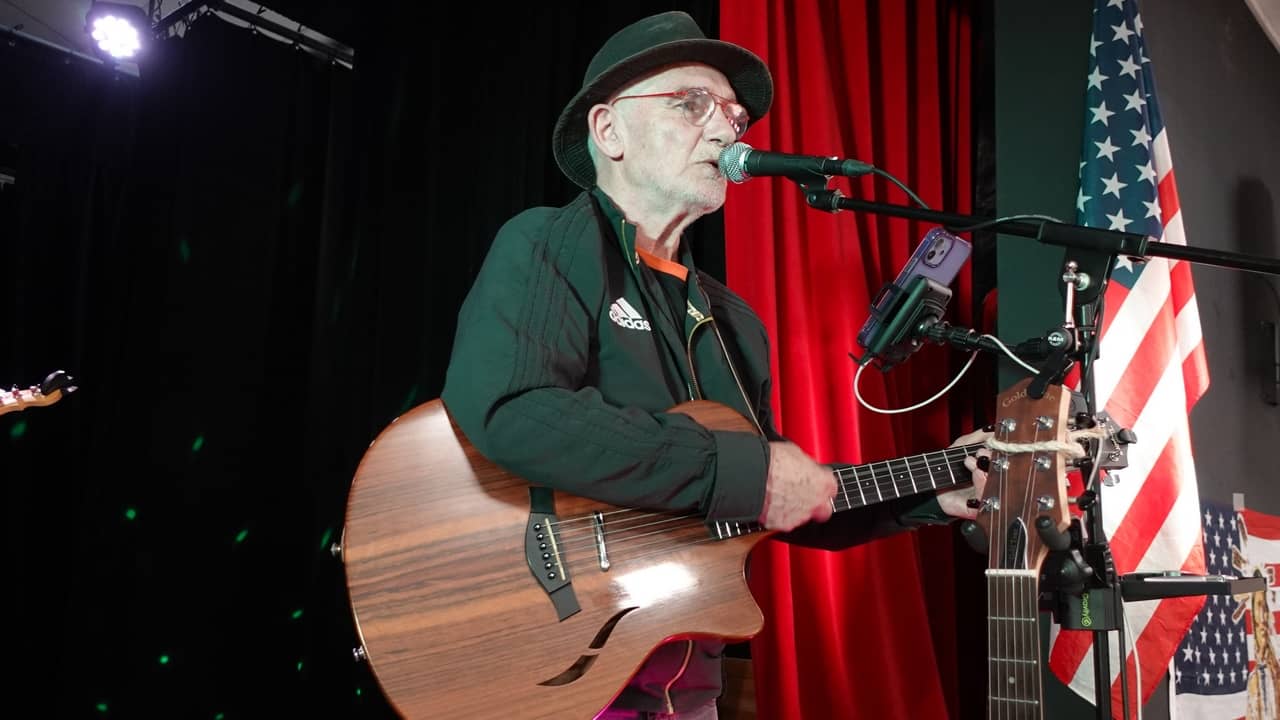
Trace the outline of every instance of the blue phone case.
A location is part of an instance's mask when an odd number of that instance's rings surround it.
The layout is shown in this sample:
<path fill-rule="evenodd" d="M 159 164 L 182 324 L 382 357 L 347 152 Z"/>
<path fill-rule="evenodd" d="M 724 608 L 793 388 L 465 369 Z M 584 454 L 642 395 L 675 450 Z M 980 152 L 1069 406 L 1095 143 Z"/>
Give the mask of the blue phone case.
<path fill-rule="evenodd" d="M 927 277 L 944 286 L 949 286 L 971 253 L 971 244 L 941 227 L 935 227 L 926 233 L 921 242 L 892 285 L 885 286 L 873 302 L 871 313 L 858 335 L 858 343 L 866 348 L 881 324 L 884 314 L 892 308 L 898 293 L 905 291 L 916 278 L 922 276 Z"/>

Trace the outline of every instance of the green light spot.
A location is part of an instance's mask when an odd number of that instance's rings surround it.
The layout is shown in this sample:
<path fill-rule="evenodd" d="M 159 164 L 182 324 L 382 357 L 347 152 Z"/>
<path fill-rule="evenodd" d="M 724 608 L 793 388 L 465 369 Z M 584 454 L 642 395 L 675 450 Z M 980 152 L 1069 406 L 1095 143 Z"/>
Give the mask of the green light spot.
<path fill-rule="evenodd" d="M 247 529 L 243 529 L 238 532 L 235 538 L 235 544 L 243 543 L 247 536 L 249 531 Z"/>
<path fill-rule="evenodd" d="M 303 663 L 304 662 L 300 661 L 297 664 L 297 671 L 302 671 L 303 667 Z"/>
<path fill-rule="evenodd" d="M 321 539 L 320 546 L 322 550 L 327 550 L 329 547 L 329 542 L 332 536 L 332 528 L 326 528 L 323 534 Z"/>
<path fill-rule="evenodd" d="M 159 664 L 166 665 L 170 663 L 170 657 L 166 654 L 161 654 L 158 659 Z"/>
<path fill-rule="evenodd" d="M 127 520 L 133 521 L 132 520 L 136 519 L 137 513 L 134 508 L 127 508 L 124 514 Z"/>
<path fill-rule="evenodd" d="M 106 702 L 101 702 L 96 704 L 96 710 L 101 713 L 106 713 L 108 710 L 108 706 Z"/>
<path fill-rule="evenodd" d="M 292 612 L 291 617 L 294 620 L 301 618 L 303 614 L 303 609 L 298 609 Z"/>
<path fill-rule="evenodd" d="M 191 253 L 190 247 L 185 237 L 180 238 L 179 247 L 179 251 L 183 264 L 188 263 L 190 259 Z"/>
<path fill-rule="evenodd" d="M 198 435 L 195 439 L 192 446 L 192 452 L 199 452 L 202 448 L 204 443 L 204 439 L 203 435 Z"/>
<path fill-rule="evenodd" d="M 303 182 L 299 180 L 292 187 L 288 197 L 287 202 L 290 207 L 296 206 L 303 194 Z"/>
<path fill-rule="evenodd" d="M 11 439 L 17 439 L 26 434 L 27 424 L 25 420 L 20 420 L 12 426 L 9 432 Z"/>
<path fill-rule="evenodd" d="M 355 693 L 358 697 L 362 695 L 362 689 L 358 686 L 355 691 Z"/>
<path fill-rule="evenodd" d="M 214 715 L 214 720 L 224 720 L 225 715 L 223 714 L 225 713 L 218 713 Z"/>

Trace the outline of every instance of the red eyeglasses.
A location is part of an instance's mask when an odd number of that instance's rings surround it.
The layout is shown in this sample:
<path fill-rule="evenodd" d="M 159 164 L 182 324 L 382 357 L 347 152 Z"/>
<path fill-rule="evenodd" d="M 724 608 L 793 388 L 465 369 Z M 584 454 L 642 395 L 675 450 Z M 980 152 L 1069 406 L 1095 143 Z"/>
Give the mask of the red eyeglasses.
<path fill-rule="evenodd" d="M 704 88 L 695 87 L 669 92 L 622 96 L 613 100 L 661 97 L 673 97 L 682 100 L 679 104 L 687 121 L 696 126 L 703 127 L 710 121 L 717 107 L 721 109 L 736 133 L 735 140 L 740 139 L 745 132 L 750 121 L 750 117 L 746 109 L 740 104 L 714 94 Z"/>

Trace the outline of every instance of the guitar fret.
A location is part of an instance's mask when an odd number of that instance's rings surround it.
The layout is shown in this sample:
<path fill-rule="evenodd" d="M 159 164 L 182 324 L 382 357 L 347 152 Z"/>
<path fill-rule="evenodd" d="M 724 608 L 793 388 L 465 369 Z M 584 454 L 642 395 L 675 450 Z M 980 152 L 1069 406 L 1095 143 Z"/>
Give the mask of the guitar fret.
<path fill-rule="evenodd" d="M 929 464 L 934 460 L 926 455 L 925 457 L 926 467 L 931 485 L 933 489 L 937 490 L 937 483 L 934 477 L 934 469 Z M 945 462 L 947 458 L 945 453 L 942 454 L 943 465 L 947 465 L 949 470 L 949 465 Z"/>
<path fill-rule="evenodd" d="M 991 700 L 1014 703 L 1029 705 L 1039 705 L 1039 702 L 1035 700 L 1029 700 L 1018 698 L 1009 698 L 992 695 L 989 696 Z"/>
<path fill-rule="evenodd" d="M 879 500 L 883 502 L 883 496 L 880 489 L 880 483 L 875 473 L 874 463 L 868 466 L 871 471 L 873 481 Z"/>
<path fill-rule="evenodd" d="M 867 500 L 864 492 L 862 486 L 862 480 L 858 475 L 857 466 L 854 469 L 855 480 L 857 483 L 859 492 L 863 506 L 867 505 Z"/>
<path fill-rule="evenodd" d="M 910 479 L 913 491 L 913 493 L 920 493 L 915 480 L 914 474 L 911 469 L 910 461 L 909 459 L 904 462 L 907 468 L 908 475 Z"/>
<path fill-rule="evenodd" d="M 847 485 L 843 476 L 843 472 L 841 472 L 837 475 L 840 479 L 840 491 L 844 498 L 845 507 L 852 507 L 852 504 L 850 503 L 847 491 Z M 856 479 L 856 468 L 850 468 L 854 471 L 855 481 Z"/>

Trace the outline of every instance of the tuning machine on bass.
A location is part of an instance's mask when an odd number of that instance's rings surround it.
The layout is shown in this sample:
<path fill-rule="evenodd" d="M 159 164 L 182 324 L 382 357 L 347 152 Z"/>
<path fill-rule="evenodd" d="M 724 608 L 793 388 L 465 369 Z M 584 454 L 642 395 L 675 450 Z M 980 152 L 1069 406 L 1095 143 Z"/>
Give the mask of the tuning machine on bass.
<path fill-rule="evenodd" d="M 15 385 L 9 392 L 0 391 L 0 414 L 21 410 L 34 406 L 47 406 L 59 401 L 64 395 L 79 389 L 73 383 L 71 377 L 60 369 L 49 374 L 40 385 L 33 385 L 28 388 L 20 389 Z"/>

